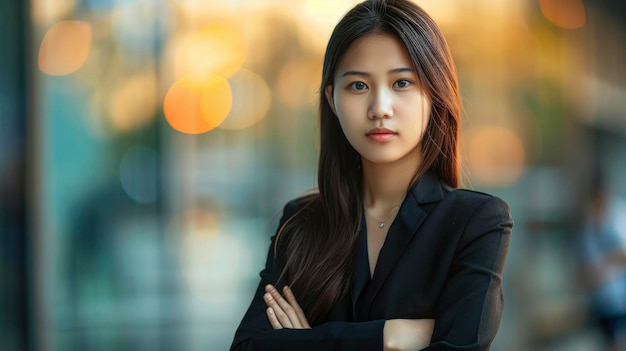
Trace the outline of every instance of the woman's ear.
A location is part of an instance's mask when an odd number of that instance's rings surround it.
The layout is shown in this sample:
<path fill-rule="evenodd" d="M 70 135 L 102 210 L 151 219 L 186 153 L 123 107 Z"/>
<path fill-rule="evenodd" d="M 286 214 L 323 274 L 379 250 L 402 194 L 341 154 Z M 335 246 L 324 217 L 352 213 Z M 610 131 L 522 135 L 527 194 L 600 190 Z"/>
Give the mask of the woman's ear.
<path fill-rule="evenodd" d="M 327 85 L 324 90 L 327 101 L 329 105 L 335 116 L 337 116 L 337 114 L 334 103 L 333 94 L 333 86 L 331 85 Z"/>

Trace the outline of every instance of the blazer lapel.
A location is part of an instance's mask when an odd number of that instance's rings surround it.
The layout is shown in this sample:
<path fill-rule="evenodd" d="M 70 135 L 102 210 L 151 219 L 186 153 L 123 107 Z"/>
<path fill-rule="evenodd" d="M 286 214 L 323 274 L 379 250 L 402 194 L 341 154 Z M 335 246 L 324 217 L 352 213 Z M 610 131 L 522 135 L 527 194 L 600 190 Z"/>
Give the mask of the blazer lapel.
<path fill-rule="evenodd" d="M 423 222 L 427 217 L 427 212 L 422 205 L 440 201 L 443 197 L 442 184 L 431 173 L 425 173 L 408 193 L 401 206 L 398 214 L 389 229 L 387 236 L 379 254 L 373 277 L 363 297 L 363 302 L 358 314 L 360 320 L 366 320 L 371 305 L 380 289 L 398 261 L 402 256 L 410 241 L 414 238 Z M 367 265 L 367 258 L 364 263 Z"/>

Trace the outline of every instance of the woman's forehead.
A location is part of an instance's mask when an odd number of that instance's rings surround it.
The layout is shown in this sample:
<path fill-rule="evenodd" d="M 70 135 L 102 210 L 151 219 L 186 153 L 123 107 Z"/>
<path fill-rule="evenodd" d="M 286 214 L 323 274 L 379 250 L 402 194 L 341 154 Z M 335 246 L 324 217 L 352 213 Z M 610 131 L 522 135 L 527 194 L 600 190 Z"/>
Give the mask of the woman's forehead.
<path fill-rule="evenodd" d="M 393 35 L 387 34 L 371 34 L 360 38 L 351 43 L 343 55 L 337 68 L 336 74 L 343 74 L 344 71 L 353 70 L 366 72 L 373 71 L 385 71 L 394 70 L 402 68 L 414 68 L 409 54 L 404 44 L 400 39 Z"/>

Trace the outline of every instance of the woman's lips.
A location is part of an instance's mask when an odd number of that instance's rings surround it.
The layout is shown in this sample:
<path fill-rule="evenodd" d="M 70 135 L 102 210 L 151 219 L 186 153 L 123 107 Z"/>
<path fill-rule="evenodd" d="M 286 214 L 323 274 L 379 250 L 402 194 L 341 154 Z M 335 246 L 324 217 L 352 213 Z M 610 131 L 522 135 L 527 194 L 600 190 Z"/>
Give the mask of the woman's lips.
<path fill-rule="evenodd" d="M 390 140 L 395 137 L 397 133 L 391 130 L 384 128 L 375 128 L 366 133 L 367 137 L 374 141 L 381 142 L 385 142 Z"/>

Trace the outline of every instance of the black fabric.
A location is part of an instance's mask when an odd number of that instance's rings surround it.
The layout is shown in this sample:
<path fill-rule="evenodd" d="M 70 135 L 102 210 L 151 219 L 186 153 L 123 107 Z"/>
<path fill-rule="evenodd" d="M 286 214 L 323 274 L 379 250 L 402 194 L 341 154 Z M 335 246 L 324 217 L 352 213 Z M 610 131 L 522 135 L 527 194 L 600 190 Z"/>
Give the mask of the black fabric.
<path fill-rule="evenodd" d="M 383 350 L 383 329 L 385 320 L 399 318 L 417 319 L 422 318 L 435 318 L 435 326 L 430 346 L 425 350 L 488 350 L 500 324 L 502 309 L 501 275 L 505 262 L 513 224 L 507 204 L 500 198 L 469 190 L 450 190 L 427 173 L 408 193 L 388 233 L 379 256 L 373 276 L 370 280 L 365 229 L 363 224 L 355 255 L 356 268 L 352 278 L 350 292 L 330 311 L 327 322 L 314 326 L 311 330 L 272 329 L 265 314 L 266 306 L 262 298 L 266 284 L 275 282 L 281 268 L 280 258 L 275 262 L 273 244 L 270 249 L 265 269 L 261 273 L 261 281 L 251 304 L 236 333 L 231 349 L 239 351 L 250 350 L 361 350 Z M 299 209 L 297 199 L 285 205 L 281 224 Z"/>

